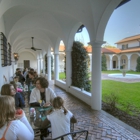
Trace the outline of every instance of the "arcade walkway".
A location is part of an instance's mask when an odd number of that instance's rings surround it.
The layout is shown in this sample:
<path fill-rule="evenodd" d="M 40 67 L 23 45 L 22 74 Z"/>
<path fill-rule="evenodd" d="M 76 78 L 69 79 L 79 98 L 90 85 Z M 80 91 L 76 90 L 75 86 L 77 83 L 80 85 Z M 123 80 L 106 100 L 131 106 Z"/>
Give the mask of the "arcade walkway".
<path fill-rule="evenodd" d="M 140 132 L 124 123 L 110 115 L 103 111 L 95 111 L 90 108 L 91 107 L 81 101 L 58 87 L 54 86 L 53 81 L 50 83 L 50 87 L 54 90 L 57 95 L 58 96 L 62 96 L 65 101 L 65 106 L 74 114 L 78 121 L 75 125 L 75 130 L 84 129 L 88 130 L 89 131 L 88 140 L 140 140 Z M 38 140 L 38 139 L 39 138 L 35 139 Z"/>

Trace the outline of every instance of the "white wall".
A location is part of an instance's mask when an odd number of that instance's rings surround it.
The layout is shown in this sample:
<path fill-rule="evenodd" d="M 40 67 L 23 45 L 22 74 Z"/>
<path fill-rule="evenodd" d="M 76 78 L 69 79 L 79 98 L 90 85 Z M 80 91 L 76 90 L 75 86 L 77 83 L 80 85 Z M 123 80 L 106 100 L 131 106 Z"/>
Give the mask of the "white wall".
<path fill-rule="evenodd" d="M 137 54 L 133 54 L 131 57 L 130 64 L 130 69 L 136 71 L 137 61 L 138 55 Z"/>
<path fill-rule="evenodd" d="M 24 60 L 29 60 L 30 62 L 30 67 L 36 69 L 37 69 L 37 58 L 35 58 L 35 56 L 29 52 L 23 52 L 19 54 L 19 58 L 18 63 L 22 64 L 24 64 Z M 25 65 L 23 65 L 23 66 L 24 66 Z"/>
<path fill-rule="evenodd" d="M 0 89 L 1 87 L 5 82 L 5 79 L 3 77 L 4 75 L 7 79 L 7 82 L 9 82 L 9 79 L 12 75 L 13 77 L 13 70 L 12 65 L 10 66 L 2 67 L 1 64 L 1 47 L 0 50 Z M 0 20 L 0 32 L 3 32 L 6 37 L 5 32 L 4 21 L 2 17 Z"/>
<path fill-rule="evenodd" d="M 107 70 L 110 70 L 110 59 L 108 55 L 106 55 L 106 58 Z"/>
<path fill-rule="evenodd" d="M 91 105 L 91 93 L 90 92 L 82 91 L 80 90 L 82 89 L 72 86 L 71 87 L 70 85 L 69 90 L 68 92 L 74 96 L 78 98 L 89 105 Z M 60 80 L 55 80 L 55 85 L 56 85 L 61 88 L 65 90 L 66 90 L 66 83 Z"/>
<path fill-rule="evenodd" d="M 139 42 L 137 41 L 130 41 L 132 42 L 128 42 L 122 43 L 117 45 L 117 48 L 122 49 L 122 45 L 124 44 L 128 44 L 128 48 L 138 47 L 139 46 Z"/>
<path fill-rule="evenodd" d="M 122 59 L 126 59 L 124 60 L 126 61 L 124 66 L 123 67 L 124 69 L 128 69 L 128 59 L 126 55 L 122 55 L 120 61 L 120 66 L 124 65 L 122 63 Z"/>

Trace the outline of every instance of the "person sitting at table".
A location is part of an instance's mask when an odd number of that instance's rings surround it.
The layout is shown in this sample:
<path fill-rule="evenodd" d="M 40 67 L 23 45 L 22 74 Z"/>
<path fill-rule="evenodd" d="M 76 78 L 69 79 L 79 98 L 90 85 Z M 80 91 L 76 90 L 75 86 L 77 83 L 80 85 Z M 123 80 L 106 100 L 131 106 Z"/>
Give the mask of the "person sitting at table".
<path fill-rule="evenodd" d="M 15 97 L 15 107 L 18 108 L 24 108 L 25 107 L 25 103 L 23 98 L 20 93 L 16 92 L 16 91 L 15 87 L 11 84 L 4 84 L 1 89 L 1 95 L 5 95 L 12 96 L 14 99 Z"/>
<path fill-rule="evenodd" d="M 21 83 L 19 82 L 19 78 L 20 77 L 16 76 L 15 75 L 14 80 L 17 86 L 17 88 L 23 89 L 23 87 Z"/>
<path fill-rule="evenodd" d="M 21 111 L 20 114 L 18 114 L 16 113 L 15 104 L 14 98 L 13 98 L 10 96 L 6 96 L 2 95 L 1 97 L 0 95 L 0 139 L 7 140 L 33 140 L 34 138 L 34 132 L 27 119 L 23 110 L 19 110 Z"/>
<path fill-rule="evenodd" d="M 61 97 L 57 96 L 58 97 L 55 97 L 53 101 L 53 105 L 54 111 L 48 115 L 47 116 L 47 117 L 43 123 L 42 123 L 41 127 L 44 128 L 49 125 L 50 122 L 51 124 L 52 134 L 52 138 L 54 138 L 58 137 L 67 133 L 70 133 L 70 122 L 72 123 L 76 123 L 77 121 L 73 114 L 68 110 L 64 107 L 64 101 Z M 71 136 L 69 135 L 65 137 L 64 140 L 72 140 Z"/>
<path fill-rule="evenodd" d="M 30 100 L 30 106 L 40 106 L 40 100 L 45 102 L 44 107 L 45 107 L 51 104 L 53 100 L 56 96 L 56 95 L 53 90 L 49 87 L 48 88 L 49 84 L 46 78 L 42 77 L 38 77 L 35 82 L 35 86 L 37 86 L 31 91 Z"/>

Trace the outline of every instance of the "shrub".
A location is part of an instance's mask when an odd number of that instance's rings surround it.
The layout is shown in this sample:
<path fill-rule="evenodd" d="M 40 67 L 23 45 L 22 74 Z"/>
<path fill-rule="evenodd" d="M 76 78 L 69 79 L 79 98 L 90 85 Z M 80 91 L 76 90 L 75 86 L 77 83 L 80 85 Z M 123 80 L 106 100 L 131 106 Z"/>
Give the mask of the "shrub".
<path fill-rule="evenodd" d="M 136 70 L 138 72 L 140 72 L 140 55 L 137 59 L 137 63 Z"/>
<path fill-rule="evenodd" d="M 106 71 L 107 69 L 106 61 L 106 57 L 104 53 L 102 56 L 102 71 Z"/>
<path fill-rule="evenodd" d="M 115 93 L 110 93 L 112 94 L 106 95 L 104 97 L 105 101 L 108 105 L 109 108 L 107 109 L 110 110 L 111 112 L 115 111 L 116 107 L 117 109 L 118 97 Z"/>
<path fill-rule="evenodd" d="M 72 57 L 72 85 L 80 88 L 84 88 L 86 91 L 90 91 L 90 87 L 91 87 L 88 75 L 88 58 L 89 60 L 88 54 L 82 43 L 81 43 L 77 41 L 76 40 L 73 44 L 72 51 L 72 55 L 71 53 Z"/>

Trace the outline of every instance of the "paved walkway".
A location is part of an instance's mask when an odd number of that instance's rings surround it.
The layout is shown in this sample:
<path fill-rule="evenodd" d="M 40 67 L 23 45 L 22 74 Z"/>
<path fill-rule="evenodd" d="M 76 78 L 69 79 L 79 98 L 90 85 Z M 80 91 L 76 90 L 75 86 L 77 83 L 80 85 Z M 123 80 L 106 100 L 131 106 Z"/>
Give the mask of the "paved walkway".
<path fill-rule="evenodd" d="M 65 100 L 65 104 L 67 108 L 73 112 L 76 117 L 78 121 L 76 125 L 75 123 L 75 130 L 84 129 L 88 130 L 89 131 L 88 140 L 140 140 L 140 132 L 124 123 L 120 121 L 112 116 L 101 110 L 102 111 L 95 111 L 90 108 L 90 106 L 89 106 L 73 96 L 61 89 L 51 84 L 50 87 L 54 90 L 57 95 L 61 96 Z"/>
<path fill-rule="evenodd" d="M 74 114 L 78 121 L 75 125 L 74 129 L 77 130 L 85 129 L 88 130 L 89 134 L 88 136 L 88 140 L 140 140 L 140 132 L 128 125 L 122 122 L 116 118 L 103 111 L 104 110 L 98 111 L 92 110 L 89 105 L 86 104 L 80 100 L 71 95 L 72 94 L 67 93 L 63 90 L 53 84 L 53 81 L 50 82 L 50 87 L 54 90 L 57 95 L 57 96 L 61 96 L 65 101 L 65 106 Z M 36 140 L 39 140 L 39 138 L 36 138 Z M 105 77 L 107 75 L 104 75 L 104 79 Z M 82 138 L 79 140 L 83 140 Z"/>

